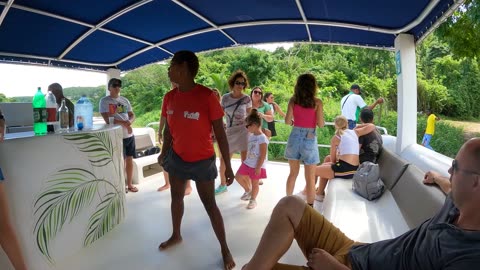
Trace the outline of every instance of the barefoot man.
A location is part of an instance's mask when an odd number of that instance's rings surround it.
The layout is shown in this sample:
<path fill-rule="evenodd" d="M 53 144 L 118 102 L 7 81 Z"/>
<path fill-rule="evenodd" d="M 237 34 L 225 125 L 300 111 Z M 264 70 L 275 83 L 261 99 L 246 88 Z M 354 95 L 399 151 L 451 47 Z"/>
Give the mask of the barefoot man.
<path fill-rule="evenodd" d="M 194 53 L 189 51 L 178 51 L 172 58 L 168 73 L 170 80 L 179 85 L 165 95 L 162 107 L 162 115 L 168 120 L 164 130 L 164 146 L 159 157 L 159 162 L 169 174 L 171 189 L 171 208 L 173 231 L 171 237 L 166 241 L 160 244 L 159 249 L 164 250 L 182 241 L 180 229 L 184 210 L 184 197 L 187 180 L 191 179 L 195 182 L 198 193 L 210 219 L 214 231 L 220 243 L 224 265 L 224 269 L 229 270 L 235 268 L 235 263 L 227 245 L 223 220 L 220 211 L 216 204 L 214 192 L 214 181 L 217 176 L 216 160 L 211 135 L 212 125 L 221 153 L 223 157 L 229 157 L 229 151 L 222 120 L 223 111 L 214 93 L 210 89 L 195 83 L 194 79 L 198 72 L 199 65 L 198 59 Z M 234 177 L 229 158 L 225 159 L 226 169 L 225 174 L 228 185 L 232 184 Z"/>

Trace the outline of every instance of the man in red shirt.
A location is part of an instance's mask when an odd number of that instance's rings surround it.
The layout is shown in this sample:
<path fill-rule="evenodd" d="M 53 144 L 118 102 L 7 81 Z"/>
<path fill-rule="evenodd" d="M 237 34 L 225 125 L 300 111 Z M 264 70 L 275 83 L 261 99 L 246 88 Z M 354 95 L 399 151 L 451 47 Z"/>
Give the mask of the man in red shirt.
<path fill-rule="evenodd" d="M 160 244 L 159 249 L 163 250 L 182 241 L 180 229 L 184 208 L 183 200 L 187 179 L 195 181 L 199 196 L 209 216 L 215 233 L 220 243 L 225 270 L 234 269 L 235 263 L 227 245 L 223 220 L 220 211 L 216 204 L 214 193 L 214 181 L 217 176 L 216 160 L 211 135 L 212 126 L 219 146 L 222 157 L 225 157 L 227 185 L 231 185 L 234 177 L 230 162 L 228 144 L 223 126 L 223 111 L 214 93 L 210 89 L 195 83 L 194 79 L 198 72 L 199 65 L 198 59 L 194 53 L 189 51 L 178 51 L 172 58 L 168 73 L 170 80 L 178 85 L 165 95 L 162 107 L 162 117 L 166 117 L 167 121 L 164 131 L 164 146 L 158 161 L 168 173 L 170 178 L 172 203 L 171 207 L 173 230 L 171 237 L 166 241 Z"/>

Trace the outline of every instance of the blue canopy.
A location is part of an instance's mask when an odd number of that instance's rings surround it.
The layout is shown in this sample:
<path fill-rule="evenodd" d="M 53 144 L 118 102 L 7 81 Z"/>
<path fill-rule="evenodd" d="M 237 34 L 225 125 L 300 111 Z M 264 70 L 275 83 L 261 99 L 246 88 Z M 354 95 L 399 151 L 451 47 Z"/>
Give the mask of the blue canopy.
<path fill-rule="evenodd" d="M 190 50 L 196 52 L 254 44 L 276 42 L 303 42 L 341 44 L 388 49 L 393 49 L 395 36 L 400 33 L 412 34 L 417 42 L 431 31 L 457 8 L 463 1 L 451 0 L 263 0 L 224 1 L 220 0 L 140 0 L 70 0 L 66 1 L 38 0 L 0 0 L 0 61 L 30 63 L 53 66 L 103 70 L 115 68 L 125 71 L 170 58 L 177 50 Z"/>

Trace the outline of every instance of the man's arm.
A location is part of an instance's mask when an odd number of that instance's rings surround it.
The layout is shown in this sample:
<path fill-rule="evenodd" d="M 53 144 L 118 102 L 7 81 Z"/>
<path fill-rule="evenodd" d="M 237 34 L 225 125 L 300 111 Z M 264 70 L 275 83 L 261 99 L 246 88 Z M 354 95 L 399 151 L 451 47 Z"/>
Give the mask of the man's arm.
<path fill-rule="evenodd" d="M 162 136 L 166 121 L 166 117 L 165 117 L 161 115 L 160 114 L 159 126 L 158 137 L 158 141 L 159 143 L 163 143 L 163 136 Z"/>
<path fill-rule="evenodd" d="M 163 160 L 170 149 L 172 147 L 173 139 L 170 132 L 168 123 L 165 123 L 165 127 L 163 131 L 163 144 L 161 149 L 161 153 L 158 157 L 157 160 L 160 166 L 161 165 L 162 167 L 163 161 Z"/>
<path fill-rule="evenodd" d="M 225 171 L 226 181 L 228 186 L 232 184 L 234 179 L 234 175 L 231 167 L 230 158 L 229 147 L 226 135 L 223 124 L 223 122 L 222 118 L 218 118 L 220 119 L 213 120 L 212 123 L 213 128 L 215 136 L 222 158 L 224 161 L 226 169 Z"/>
<path fill-rule="evenodd" d="M 448 177 L 443 176 L 436 172 L 432 171 L 428 171 L 425 175 L 424 178 L 423 183 L 429 185 L 433 185 L 435 184 L 439 186 L 442 191 L 446 194 L 450 193 L 451 189 L 451 183 Z"/>
<path fill-rule="evenodd" d="M 370 105 L 366 106 L 367 107 L 371 110 L 373 110 L 378 104 L 382 104 L 384 101 L 384 99 L 382 98 L 378 98 L 375 102 Z"/>

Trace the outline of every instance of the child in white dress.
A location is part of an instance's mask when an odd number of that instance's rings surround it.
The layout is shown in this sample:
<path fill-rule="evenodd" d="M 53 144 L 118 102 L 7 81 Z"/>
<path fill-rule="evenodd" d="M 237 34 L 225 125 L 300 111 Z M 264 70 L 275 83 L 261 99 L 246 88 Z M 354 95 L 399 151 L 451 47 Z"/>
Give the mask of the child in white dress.
<path fill-rule="evenodd" d="M 256 200 L 259 190 L 259 180 L 267 177 L 265 166 L 267 159 L 267 154 L 268 138 L 262 131 L 262 120 L 256 109 L 252 109 L 252 110 L 246 119 L 246 127 L 249 133 L 247 157 L 238 170 L 235 176 L 235 178 L 245 191 L 241 198 L 243 200 L 249 200 L 247 207 L 247 209 L 251 209 L 255 208 L 257 204 Z"/>

